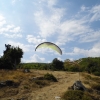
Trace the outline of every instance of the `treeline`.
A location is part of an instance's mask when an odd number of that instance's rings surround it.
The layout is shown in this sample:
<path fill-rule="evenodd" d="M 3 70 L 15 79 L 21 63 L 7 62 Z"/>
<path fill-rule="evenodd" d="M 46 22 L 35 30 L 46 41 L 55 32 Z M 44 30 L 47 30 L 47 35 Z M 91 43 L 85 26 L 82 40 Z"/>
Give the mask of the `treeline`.
<path fill-rule="evenodd" d="M 87 72 L 91 74 L 94 74 L 100 76 L 100 57 L 93 57 L 95 58 L 91 57 L 87 57 L 89 58 L 82 58 L 78 60 L 72 61 L 71 61 L 68 59 L 67 59 L 63 62 L 57 59 L 58 58 L 52 59 L 54 60 L 50 63 L 24 63 L 22 64 L 23 68 L 27 68 L 31 69 L 29 68 L 33 69 L 46 70 L 60 70 L 74 72 Z"/>
<path fill-rule="evenodd" d="M 4 55 L 0 57 L 0 69 L 16 69 L 19 64 L 21 61 L 22 55 L 23 57 L 23 52 L 21 48 L 17 47 L 14 47 L 8 44 L 7 46 L 5 43 L 5 46 L 6 50 L 4 50 L 3 54 Z"/>
<path fill-rule="evenodd" d="M 56 58 L 54 59 L 53 59 L 52 63 L 21 63 L 21 68 L 33 69 L 46 70 L 64 70 L 63 62 L 59 60 Z"/>

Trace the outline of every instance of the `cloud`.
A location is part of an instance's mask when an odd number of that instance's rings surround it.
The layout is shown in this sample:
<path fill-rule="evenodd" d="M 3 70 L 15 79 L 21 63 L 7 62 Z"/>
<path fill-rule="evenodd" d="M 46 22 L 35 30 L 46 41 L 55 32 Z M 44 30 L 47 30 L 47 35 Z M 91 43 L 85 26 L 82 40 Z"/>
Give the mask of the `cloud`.
<path fill-rule="evenodd" d="M 92 18 L 91 16 L 90 22 L 96 21 L 100 20 L 100 5 L 95 5 L 97 6 L 93 6 L 91 10 L 90 9 L 90 13 L 92 14 Z"/>
<path fill-rule="evenodd" d="M 89 7 L 87 7 L 84 5 L 81 6 L 81 11 L 84 11 L 82 12 L 89 10 Z"/>
<path fill-rule="evenodd" d="M 50 37 L 55 34 L 56 34 L 56 33 L 58 30 L 59 25 L 60 21 L 59 23 L 60 20 L 59 20 L 62 15 L 60 12 L 56 12 L 56 13 L 50 16 L 46 16 L 43 11 L 38 11 L 40 12 L 36 12 L 34 15 L 36 20 L 35 20 L 37 24 L 38 25 L 40 30 L 39 34 L 43 37 L 46 38 L 46 37 Z M 49 18 L 48 19 L 48 17 L 49 17 Z"/>
<path fill-rule="evenodd" d="M 0 27 L 2 27 L 5 23 L 6 25 L 6 21 L 5 19 L 1 14 L 0 16 Z"/>
<path fill-rule="evenodd" d="M 98 32 L 100 31 L 95 31 L 95 30 L 91 28 L 89 23 L 93 16 L 98 13 L 98 17 L 99 15 L 99 6 L 95 6 L 91 8 L 87 7 L 83 5 L 81 6 L 80 13 L 78 13 L 74 16 L 77 16 L 77 19 L 76 17 L 72 18 L 71 16 L 71 18 L 67 20 L 67 19 L 63 21 L 63 20 L 65 13 L 66 13 L 64 8 L 58 8 L 54 6 L 55 4 L 56 6 L 57 2 L 56 0 L 54 1 L 51 0 L 50 2 L 48 1 L 43 0 L 40 2 L 47 2 L 47 6 L 45 7 L 50 10 L 49 14 L 47 14 L 45 9 L 42 8 L 45 6 L 41 6 L 41 9 L 38 11 L 34 13 L 35 20 L 37 25 L 39 28 L 39 35 L 44 38 L 52 37 L 56 40 L 54 42 L 58 45 L 63 46 L 61 45 L 65 45 L 68 42 L 72 41 L 76 41 L 79 37 L 80 39 L 77 41 L 80 42 L 90 42 L 98 40 L 97 36 L 98 37 L 99 36 Z M 93 14 L 92 17 L 89 15 Z M 83 12 L 86 12 L 84 15 Z M 80 18 L 81 13 L 82 15 Z M 96 16 L 95 18 L 97 18 Z"/>
<path fill-rule="evenodd" d="M 90 33 L 85 34 L 84 35 L 80 37 L 80 42 L 94 42 L 94 41 L 99 41 L 100 38 L 100 30 L 96 31 L 93 30 L 93 31 L 91 31 Z M 90 34 L 91 33 L 91 34 Z"/>
<path fill-rule="evenodd" d="M 41 57 L 40 57 L 36 54 L 35 54 L 29 58 L 29 60 L 22 59 L 24 60 L 22 61 L 26 63 L 29 62 L 44 62 L 45 60 L 45 58 Z"/>
<path fill-rule="evenodd" d="M 72 56 L 77 55 L 82 55 L 86 57 L 99 57 L 100 55 L 100 51 L 99 53 L 100 49 L 100 42 L 96 43 L 91 49 L 83 49 L 76 47 L 74 47 L 73 52 L 67 53 L 65 54 L 68 55 Z"/>
<path fill-rule="evenodd" d="M 64 9 L 62 8 L 54 8 L 56 7 L 52 6 L 56 4 L 56 0 L 52 1 L 54 0 L 48 0 L 50 1 L 42 0 L 44 1 L 48 4 L 44 7 L 47 8 L 49 12 L 48 11 L 48 15 L 45 9 L 42 8 L 44 8 L 42 5 L 41 9 L 34 13 L 35 23 L 36 21 L 37 26 L 38 26 L 40 31 L 39 34 L 40 35 L 43 37 L 45 37 L 45 38 L 53 36 L 53 35 L 58 33 L 59 30 L 60 20 L 63 16 Z"/>
<path fill-rule="evenodd" d="M 9 38 L 21 38 L 22 36 L 21 32 L 23 31 L 21 29 L 20 26 L 17 26 L 16 28 L 16 26 L 12 24 L 13 25 L 9 25 L 3 15 L 0 15 L 0 34 L 5 36 Z"/>
<path fill-rule="evenodd" d="M 22 38 L 22 34 L 7 34 L 6 32 L 5 36 L 8 38 L 19 38 L 17 37 Z"/>
<path fill-rule="evenodd" d="M 8 40 L 8 44 L 13 45 L 11 46 L 18 47 L 19 46 L 24 52 L 28 52 L 33 50 L 32 46 L 33 47 L 32 45 L 26 45 L 19 42 L 9 41 Z"/>
<path fill-rule="evenodd" d="M 26 38 L 29 43 L 32 43 L 36 45 L 34 46 L 36 46 L 41 43 L 44 42 L 48 41 L 46 39 L 39 36 L 27 35 L 27 37 Z"/>
<path fill-rule="evenodd" d="M 65 61 L 61 58 L 60 57 L 56 58 L 61 61 Z"/>

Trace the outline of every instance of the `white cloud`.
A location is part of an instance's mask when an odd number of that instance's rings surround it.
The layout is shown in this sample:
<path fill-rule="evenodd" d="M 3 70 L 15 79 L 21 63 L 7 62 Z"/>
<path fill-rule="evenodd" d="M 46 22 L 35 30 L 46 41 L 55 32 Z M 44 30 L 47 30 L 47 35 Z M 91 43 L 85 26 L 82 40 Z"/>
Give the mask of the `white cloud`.
<path fill-rule="evenodd" d="M 39 36 L 27 35 L 27 38 L 26 38 L 29 43 L 33 43 L 33 44 L 37 45 L 43 42 L 46 42 L 46 39 L 44 38 L 42 38 Z"/>
<path fill-rule="evenodd" d="M 100 20 L 100 5 L 97 5 L 93 7 L 90 11 L 91 14 L 93 14 L 90 20 L 91 22 L 94 21 Z"/>
<path fill-rule="evenodd" d="M 39 31 L 39 33 L 41 36 L 47 38 L 45 37 L 49 37 L 53 35 L 58 33 L 59 31 L 60 23 L 60 19 L 63 17 L 64 9 L 60 8 L 56 8 L 52 6 L 56 4 L 56 0 L 51 0 L 47 1 L 43 0 L 48 3 L 47 4 L 46 6 L 48 10 L 49 8 L 48 12 L 49 10 L 48 15 L 45 10 L 45 8 L 44 10 L 41 6 L 41 10 L 38 11 L 34 13 L 35 23 L 36 21 L 37 26 L 39 26 L 40 33 Z"/>
<path fill-rule="evenodd" d="M 32 46 L 33 48 L 33 45 L 26 45 L 19 42 L 8 41 L 7 43 L 11 45 L 11 46 L 18 47 L 19 46 L 24 52 L 28 52 L 33 50 Z"/>
<path fill-rule="evenodd" d="M 48 7 L 50 7 L 50 8 L 54 5 L 56 4 L 57 0 L 48 0 L 47 3 L 48 3 Z"/>
<path fill-rule="evenodd" d="M 74 47 L 73 52 L 67 53 L 65 54 L 68 55 L 72 56 L 75 55 L 82 55 L 86 57 L 99 57 L 100 55 L 100 51 L 99 53 L 100 49 L 100 42 L 98 42 L 98 43 L 94 45 L 91 49 L 87 50 L 89 49 L 83 49 L 76 47 Z"/>
<path fill-rule="evenodd" d="M 89 7 L 87 7 L 83 5 L 81 7 L 81 11 L 84 11 L 82 12 L 89 10 Z"/>
<path fill-rule="evenodd" d="M 0 16 L 0 27 L 2 27 L 5 23 L 6 25 L 6 21 L 5 19 L 1 14 Z"/>
<path fill-rule="evenodd" d="M 22 35 L 21 33 L 21 29 L 18 25 L 17 28 L 15 25 L 11 25 L 7 24 L 7 22 L 3 15 L 0 15 L 0 34 L 1 34 L 9 38 L 19 38 L 20 37 L 21 39 Z"/>
<path fill-rule="evenodd" d="M 20 27 L 16 27 L 13 25 L 8 25 L 0 28 L 0 33 L 3 33 L 1 34 L 9 32 L 12 33 L 16 33 L 21 32 L 21 31 Z"/>
<path fill-rule="evenodd" d="M 90 33 L 85 34 L 84 35 L 80 37 L 80 42 L 93 42 L 93 41 L 97 41 L 100 40 L 100 30 L 97 31 L 91 31 Z M 90 34 L 91 33 L 91 34 Z"/>
<path fill-rule="evenodd" d="M 40 57 L 36 54 L 35 54 L 29 58 L 29 60 L 22 59 L 24 60 L 22 61 L 26 63 L 31 62 L 44 62 L 45 60 L 45 58 L 41 57 Z"/>
<path fill-rule="evenodd" d="M 8 38 L 19 38 L 17 37 L 22 38 L 22 34 L 7 34 L 6 32 L 5 36 Z"/>
<path fill-rule="evenodd" d="M 57 40 L 53 41 L 58 45 L 64 45 L 68 42 L 71 41 L 75 41 L 79 36 L 80 38 L 78 42 L 80 41 L 82 42 L 86 42 L 86 40 L 92 42 L 90 41 L 95 41 L 95 40 L 98 35 L 97 35 L 98 33 L 93 30 L 88 23 L 88 21 L 89 23 L 91 18 L 90 16 L 92 9 L 93 9 L 95 13 L 97 11 L 97 13 L 99 9 L 96 8 L 100 8 L 98 7 L 94 7 L 90 9 L 89 7 L 81 6 L 81 10 L 82 10 L 80 14 L 81 15 L 82 11 L 84 11 L 88 10 L 87 13 L 89 14 L 82 16 L 77 19 L 74 18 L 69 20 L 65 20 L 64 23 L 62 20 L 64 16 L 65 12 L 65 9 L 61 8 L 61 9 L 55 7 L 52 5 L 56 5 L 57 0 L 53 1 L 52 0 L 50 1 L 51 2 L 47 1 L 48 5 L 47 4 L 48 9 L 50 9 L 49 15 L 47 15 L 45 11 L 41 6 L 41 10 L 36 12 L 35 15 L 34 13 L 36 23 L 39 27 L 40 30 L 39 35 L 46 38 L 56 36 L 55 39 Z M 94 9 L 96 9 L 98 10 L 95 11 Z M 43 0 L 43 1 L 47 2 L 44 0 Z M 92 36 L 95 35 L 95 37 Z"/>
<path fill-rule="evenodd" d="M 63 61 L 63 59 L 59 57 L 57 59 L 61 61 Z"/>

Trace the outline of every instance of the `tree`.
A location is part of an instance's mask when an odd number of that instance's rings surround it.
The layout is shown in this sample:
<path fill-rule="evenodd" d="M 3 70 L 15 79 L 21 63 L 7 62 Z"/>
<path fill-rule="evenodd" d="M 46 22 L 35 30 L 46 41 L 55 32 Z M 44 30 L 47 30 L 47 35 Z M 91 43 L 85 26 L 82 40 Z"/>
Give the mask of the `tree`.
<path fill-rule="evenodd" d="M 56 58 L 54 60 L 53 58 L 52 65 L 52 69 L 55 70 L 63 70 L 64 69 L 63 62 L 59 60 Z"/>
<path fill-rule="evenodd" d="M 77 72 L 80 71 L 80 66 L 77 61 L 71 61 L 68 59 L 67 58 L 64 62 L 64 69 L 67 71 Z"/>
<path fill-rule="evenodd" d="M 5 69 L 14 69 L 12 68 L 16 69 L 16 67 L 21 61 L 22 56 L 23 58 L 23 52 L 21 48 L 17 47 L 10 47 L 12 46 L 8 44 L 7 46 L 5 43 L 6 50 L 5 50 L 3 55 L 0 59 L 2 59 L 0 61 L 2 61 L 3 63 L 0 62 L 1 65 L 2 63 L 2 65 L 1 69 L 3 67 Z"/>

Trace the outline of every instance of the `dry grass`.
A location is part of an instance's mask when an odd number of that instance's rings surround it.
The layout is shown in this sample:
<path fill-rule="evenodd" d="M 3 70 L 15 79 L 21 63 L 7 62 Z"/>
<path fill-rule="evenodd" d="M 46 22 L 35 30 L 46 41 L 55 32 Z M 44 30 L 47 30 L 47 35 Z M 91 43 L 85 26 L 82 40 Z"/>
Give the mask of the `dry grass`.
<path fill-rule="evenodd" d="M 21 98 L 23 97 L 27 98 L 27 97 L 29 98 L 25 100 L 55 100 L 55 96 L 60 96 L 65 92 L 66 92 L 69 86 L 72 86 L 75 81 L 79 79 L 79 73 L 72 72 L 56 71 L 37 70 L 31 70 L 31 73 L 23 73 L 23 71 L 22 70 L 12 71 L 8 71 L 0 70 L 0 81 L 11 80 L 13 80 L 15 82 L 19 82 L 20 84 L 18 88 L 8 87 L 4 87 L 1 89 L 0 90 L 0 100 L 5 100 L 9 99 L 14 98 L 14 100 L 17 100 L 17 98 Z M 84 83 L 85 87 L 89 88 L 91 90 L 89 91 L 93 91 L 91 89 L 91 83 L 98 83 L 99 85 L 100 81 L 99 77 L 95 77 L 94 75 L 90 75 L 86 73 L 80 73 L 80 78 L 83 83 Z M 42 77 L 47 73 L 52 74 L 57 78 L 58 82 L 51 82 L 47 80 L 39 80 L 31 81 L 30 79 L 33 77 Z M 91 94 L 96 97 L 98 97 L 99 96 L 95 93 L 96 94 Z"/>

